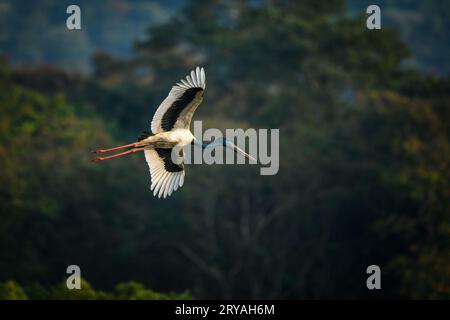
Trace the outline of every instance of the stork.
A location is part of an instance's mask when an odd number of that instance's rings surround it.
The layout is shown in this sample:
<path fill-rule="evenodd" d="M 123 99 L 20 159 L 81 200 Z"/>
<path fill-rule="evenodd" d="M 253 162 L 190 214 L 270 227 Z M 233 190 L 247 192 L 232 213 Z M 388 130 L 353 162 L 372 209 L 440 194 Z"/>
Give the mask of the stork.
<path fill-rule="evenodd" d="M 92 151 L 98 154 L 129 148 L 128 150 L 113 155 L 96 157 L 93 161 L 102 161 L 141 151 L 143 151 L 150 171 L 151 179 L 151 188 L 154 196 L 166 198 L 179 188 L 183 186 L 185 174 L 183 147 L 190 144 L 196 145 L 204 149 L 219 146 L 229 148 L 249 159 L 256 160 L 244 151 L 225 138 L 219 138 L 210 143 L 198 142 L 190 130 L 191 119 L 195 111 L 203 100 L 206 81 L 204 69 L 198 67 L 173 87 L 163 102 L 158 107 L 151 122 L 151 133 L 146 131 L 140 136 L 136 142 L 112 148 Z M 177 153 L 177 161 L 173 161 L 173 150 Z"/>

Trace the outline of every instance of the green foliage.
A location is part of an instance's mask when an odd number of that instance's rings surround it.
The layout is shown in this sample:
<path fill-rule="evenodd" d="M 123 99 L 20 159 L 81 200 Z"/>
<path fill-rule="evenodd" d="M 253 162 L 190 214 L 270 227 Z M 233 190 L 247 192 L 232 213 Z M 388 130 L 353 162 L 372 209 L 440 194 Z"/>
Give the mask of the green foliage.
<path fill-rule="evenodd" d="M 128 300 L 173 300 L 171 299 L 180 300 L 186 300 L 191 298 L 188 292 L 185 292 L 181 294 L 170 293 L 168 294 L 164 294 L 147 289 L 141 284 L 136 282 L 128 282 L 119 284 L 115 288 L 114 295 L 113 295 L 115 299 Z"/>
<path fill-rule="evenodd" d="M 65 282 L 62 283 L 54 287 L 49 290 L 49 295 L 46 299 L 58 300 L 56 299 L 67 300 L 86 300 L 103 299 L 107 298 L 107 294 L 103 292 L 99 291 L 95 291 L 92 287 L 86 280 L 82 279 L 81 282 L 81 289 L 71 289 L 73 290 L 68 289 Z"/>
<path fill-rule="evenodd" d="M 25 291 L 20 285 L 13 281 L 8 281 L 0 284 L 0 300 L 24 300 L 28 299 L 37 300 L 47 299 L 52 300 L 102 300 L 106 299 L 131 300 L 186 300 L 191 298 L 188 292 L 178 294 L 174 293 L 164 294 L 146 288 L 141 283 L 133 282 L 119 283 L 111 293 L 93 289 L 87 280 L 81 279 L 81 289 L 68 289 L 65 282 L 53 287 L 45 288 L 40 285 L 36 284 L 27 287 Z"/>
<path fill-rule="evenodd" d="M 0 283 L 0 300 L 24 300 L 28 299 L 26 294 L 20 285 L 13 281 L 6 281 L 8 282 Z"/>
<path fill-rule="evenodd" d="M 376 149 L 383 146 L 384 157 L 387 162 L 379 169 L 388 191 L 381 217 L 375 225 L 375 230 L 381 234 L 385 241 L 402 245 L 403 250 L 389 262 L 390 271 L 402 279 L 403 287 L 401 291 L 403 295 L 418 299 L 448 299 L 450 295 L 450 288 L 447 284 L 449 277 L 450 254 L 448 250 L 450 235 L 450 222 L 448 202 L 450 187 L 449 162 L 447 157 L 450 153 L 449 138 L 450 127 L 448 123 L 450 96 L 433 94 L 412 99 L 392 92 L 383 92 L 370 97 L 371 112 L 369 113 L 371 120 L 378 119 L 381 124 L 373 134 L 378 135 L 377 140 L 389 139 L 389 150 L 384 147 L 385 143 L 377 143 Z M 441 82 L 431 91 L 440 92 L 449 85 L 445 82 Z M 400 205 L 408 209 L 398 210 Z"/>

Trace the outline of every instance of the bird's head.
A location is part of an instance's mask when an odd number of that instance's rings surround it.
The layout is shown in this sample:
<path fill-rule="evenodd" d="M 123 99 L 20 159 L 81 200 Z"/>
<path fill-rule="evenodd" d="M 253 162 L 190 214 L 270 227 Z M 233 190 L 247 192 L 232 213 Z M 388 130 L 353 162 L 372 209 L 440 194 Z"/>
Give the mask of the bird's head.
<path fill-rule="evenodd" d="M 222 139 L 222 145 L 227 148 L 231 149 L 236 153 L 238 153 L 244 156 L 245 158 L 256 162 L 257 161 L 255 158 L 248 154 L 243 150 L 236 146 L 235 144 L 223 137 L 218 139 Z"/>

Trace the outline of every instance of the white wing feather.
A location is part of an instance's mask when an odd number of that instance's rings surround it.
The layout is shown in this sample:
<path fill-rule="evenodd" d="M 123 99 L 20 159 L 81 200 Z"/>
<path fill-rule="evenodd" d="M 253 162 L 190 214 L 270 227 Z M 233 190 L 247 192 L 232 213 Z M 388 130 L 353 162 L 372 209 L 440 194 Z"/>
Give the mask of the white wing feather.
<path fill-rule="evenodd" d="M 151 187 L 155 196 L 166 198 L 172 194 L 172 192 L 176 190 L 183 185 L 185 172 L 184 170 L 177 172 L 170 172 L 165 169 L 163 160 L 159 156 L 157 152 L 153 149 L 145 149 L 144 151 L 145 157 L 149 167 L 152 182 Z"/>

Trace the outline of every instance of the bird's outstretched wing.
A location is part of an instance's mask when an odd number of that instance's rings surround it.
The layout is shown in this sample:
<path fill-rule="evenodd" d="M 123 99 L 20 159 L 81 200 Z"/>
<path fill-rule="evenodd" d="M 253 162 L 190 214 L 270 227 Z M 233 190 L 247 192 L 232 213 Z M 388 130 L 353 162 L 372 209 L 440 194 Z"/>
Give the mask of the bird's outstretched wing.
<path fill-rule="evenodd" d="M 203 92 L 206 87 L 205 80 L 206 82 L 204 69 L 197 67 L 195 71 L 191 71 L 190 75 L 186 75 L 186 80 L 183 79 L 172 88 L 169 94 L 163 102 L 159 106 L 155 113 L 151 123 L 151 129 L 154 134 L 166 131 L 169 131 L 174 128 L 184 128 L 189 129 L 193 113 L 194 113 L 196 109 L 203 99 Z"/>
<path fill-rule="evenodd" d="M 182 149 L 180 151 L 180 165 L 173 162 L 171 157 L 172 149 L 154 148 L 156 149 L 145 149 L 144 151 L 146 160 L 149 166 L 152 181 L 151 188 L 155 196 L 158 195 L 159 199 L 162 195 L 165 198 L 170 195 L 180 187 L 183 185 L 185 172 L 184 169 L 184 155 Z"/>

